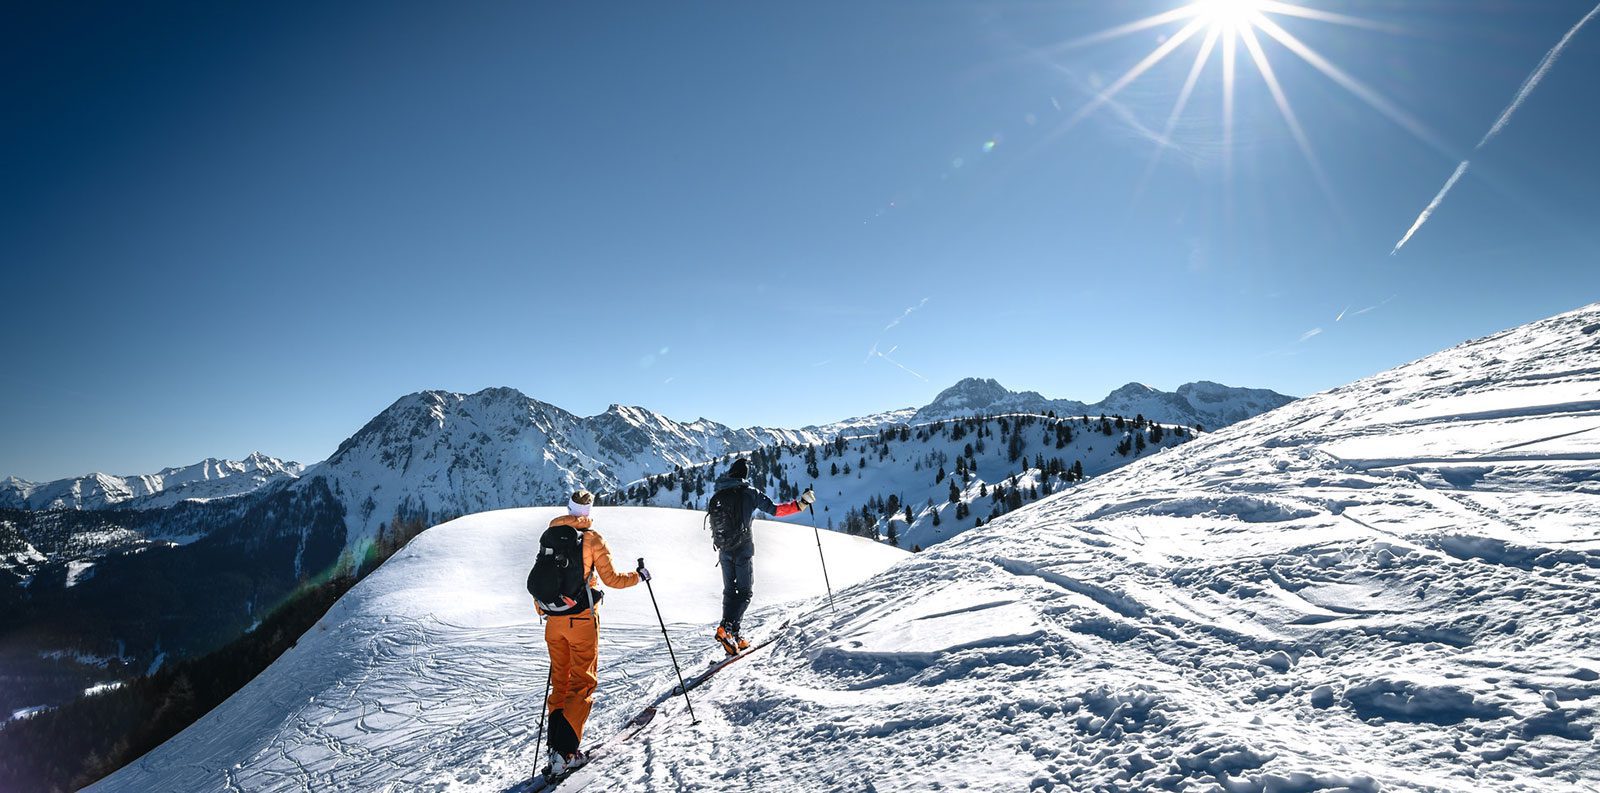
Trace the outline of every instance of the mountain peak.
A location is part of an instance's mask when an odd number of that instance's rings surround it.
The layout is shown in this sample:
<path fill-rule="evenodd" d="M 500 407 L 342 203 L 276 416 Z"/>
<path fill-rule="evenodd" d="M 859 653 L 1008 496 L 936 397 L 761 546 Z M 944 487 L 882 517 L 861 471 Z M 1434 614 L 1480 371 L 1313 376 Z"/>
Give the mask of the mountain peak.
<path fill-rule="evenodd" d="M 1032 392 L 1019 393 L 1011 391 L 992 378 L 968 377 L 941 391 L 924 410 L 947 412 L 952 411 L 978 412 L 990 409 L 1019 397 L 1042 397 Z"/>
<path fill-rule="evenodd" d="M 1100 402 L 1089 404 L 1073 400 L 1049 399 L 1034 391 L 1014 392 L 991 378 L 967 377 L 939 393 L 932 402 L 917 411 L 913 419 L 921 421 L 968 416 L 978 413 L 1024 413 L 1072 415 L 1118 414 L 1128 416 L 1143 414 L 1146 418 L 1171 424 L 1200 425 L 1216 428 L 1240 421 L 1290 402 L 1292 398 L 1269 390 L 1234 388 L 1208 381 L 1187 384 L 1175 392 L 1167 392 L 1139 382 L 1130 382 L 1112 391 Z"/>
<path fill-rule="evenodd" d="M 1159 390 L 1147 385 L 1137 382 L 1130 382 L 1108 393 L 1108 398 L 1121 397 L 1138 397 L 1161 393 Z"/>
<path fill-rule="evenodd" d="M 509 401 L 530 400 L 528 396 L 519 390 L 508 386 L 496 386 L 482 389 L 471 394 L 471 397 L 488 401 Z"/>

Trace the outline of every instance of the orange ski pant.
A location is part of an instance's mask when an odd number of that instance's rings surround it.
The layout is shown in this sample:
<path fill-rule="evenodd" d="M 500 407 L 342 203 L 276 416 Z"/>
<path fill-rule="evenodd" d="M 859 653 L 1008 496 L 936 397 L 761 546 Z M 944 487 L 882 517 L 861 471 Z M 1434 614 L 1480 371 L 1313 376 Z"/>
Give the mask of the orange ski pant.
<path fill-rule="evenodd" d="M 576 615 L 547 617 L 545 635 L 550 658 L 551 692 L 546 706 L 550 712 L 561 710 L 580 742 L 598 683 L 598 626 L 591 610 Z"/>

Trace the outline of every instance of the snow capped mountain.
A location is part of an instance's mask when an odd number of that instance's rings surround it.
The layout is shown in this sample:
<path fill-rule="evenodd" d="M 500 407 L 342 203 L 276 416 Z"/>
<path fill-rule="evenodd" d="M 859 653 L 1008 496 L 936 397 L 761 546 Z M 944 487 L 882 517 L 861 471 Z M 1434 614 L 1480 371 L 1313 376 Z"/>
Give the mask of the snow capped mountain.
<path fill-rule="evenodd" d="M 1012 392 L 993 379 L 966 378 L 940 393 L 930 404 L 916 411 L 913 421 L 920 422 L 975 414 L 1023 413 L 1069 415 L 1121 415 L 1129 417 L 1140 415 L 1155 421 L 1216 429 L 1271 410 L 1293 401 L 1293 397 L 1262 389 L 1235 388 L 1207 381 L 1185 384 L 1175 392 L 1163 392 L 1140 383 L 1130 383 L 1115 390 L 1098 403 L 1087 403 L 1071 400 L 1047 399 L 1035 391 Z"/>
<path fill-rule="evenodd" d="M 12 476 L 0 481 L 0 509 L 52 510 L 151 509 L 167 507 L 184 500 L 206 500 L 230 497 L 252 492 L 271 484 L 297 478 L 305 468 L 299 463 L 281 460 L 256 452 L 239 461 L 210 458 L 188 466 L 164 469 L 154 474 L 115 476 L 99 473 L 45 483 L 32 483 Z"/>
<path fill-rule="evenodd" d="M 436 517 L 533 504 L 562 503 L 574 488 L 611 489 L 645 475 L 766 444 L 816 442 L 819 436 L 810 432 L 756 428 L 736 430 L 705 419 L 683 424 L 644 408 L 614 405 L 599 415 L 583 418 L 508 388 L 492 388 L 469 395 L 430 390 L 401 398 L 341 445 L 331 458 L 307 471 L 300 487 L 313 480 L 324 480 L 349 509 L 347 520 L 353 543 L 373 535 L 379 525 L 398 514 Z"/>
<path fill-rule="evenodd" d="M 1202 426 L 1216 429 L 1236 423 L 1270 411 L 1290 402 L 1294 399 L 1267 389 L 1260 389 L 1225 386 L 1211 381 L 1199 381 L 1179 386 L 1176 392 L 1199 416 L 1211 419 Z M 1155 415 L 1147 412 L 1147 416 Z"/>
<path fill-rule="evenodd" d="M 1043 404 L 1049 401 L 1037 392 L 1013 392 L 1003 387 L 995 379 L 965 378 L 938 394 L 933 401 L 919 410 L 916 416 L 920 419 L 969 415 L 980 412 L 1033 412 L 1024 409 L 1028 406 Z"/>
<path fill-rule="evenodd" d="M 843 420 L 822 425 L 807 426 L 804 431 L 824 439 L 831 439 L 840 435 L 853 436 L 874 433 L 887 427 L 910 423 L 917 412 L 917 408 L 902 408 Z"/>
<path fill-rule="evenodd" d="M 222 705 L 153 752 L 88 789 L 95 791 L 501 790 L 532 775 L 541 759 L 533 749 L 548 667 L 541 627 L 523 583 L 544 527 L 561 509 L 512 509 L 470 516 L 429 529 L 342 598 L 298 644 Z M 721 581 L 700 517 L 683 511 L 600 507 L 594 523 L 623 567 L 642 555 L 655 575 L 651 585 L 687 677 L 721 654 L 710 634 L 720 615 Z M 601 607 L 600 687 L 588 734 L 609 735 L 643 699 L 676 681 L 646 586 L 608 592 Z M 759 521 L 756 525 L 755 596 L 747 621 L 752 635 L 763 635 L 791 612 L 827 607 L 816 541 L 804 525 Z M 907 554 L 860 538 L 831 534 L 821 537 L 834 587 L 847 586 L 879 574 Z M 684 719 L 682 698 L 664 703 L 662 718 Z"/>
<path fill-rule="evenodd" d="M 982 413 L 1141 414 L 1158 421 L 1218 427 L 1271 409 L 1291 399 L 1267 390 L 1231 388 L 1208 382 L 1186 384 L 1175 395 L 1130 383 L 1094 405 L 1066 400 L 1050 400 L 1035 392 L 1011 392 L 992 379 L 968 378 L 951 387 L 922 409 L 903 408 L 796 430 L 762 428 L 735 429 L 704 418 L 682 423 L 645 408 L 613 405 L 597 416 L 581 417 L 508 388 L 492 388 L 470 395 L 431 390 L 403 397 L 344 442 L 329 460 L 311 469 L 338 486 L 336 492 L 355 495 L 352 528 L 363 536 L 396 511 L 455 514 L 539 501 L 582 483 L 602 490 L 680 466 L 698 464 L 726 453 L 779 443 L 818 443 L 842 435 L 869 434 L 888 426 Z M 184 501 L 233 497 L 302 476 L 307 467 L 256 453 L 240 461 L 213 459 L 148 475 L 114 476 L 101 473 L 40 484 L 10 477 L 0 481 L 0 509 L 158 509 Z M 397 495 L 396 490 L 409 489 L 414 478 L 421 490 Z M 445 493 L 459 483 L 463 492 Z"/>

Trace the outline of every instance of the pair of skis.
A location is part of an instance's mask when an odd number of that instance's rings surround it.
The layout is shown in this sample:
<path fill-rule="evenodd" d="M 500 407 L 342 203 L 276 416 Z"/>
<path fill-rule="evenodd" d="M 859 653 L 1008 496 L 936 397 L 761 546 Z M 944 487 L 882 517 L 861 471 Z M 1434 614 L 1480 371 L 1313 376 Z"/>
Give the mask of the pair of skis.
<path fill-rule="evenodd" d="M 594 764 L 625 746 L 654 721 L 660 707 L 669 700 L 701 686 L 723 669 L 773 643 L 787 631 L 791 622 L 786 620 L 770 635 L 738 653 L 716 659 L 702 672 L 684 680 L 681 686 L 676 685 L 658 697 L 633 717 L 616 733 L 592 748 L 583 763 L 560 774 L 547 775 L 544 771 L 525 782 L 508 789 L 505 793 L 541 793 L 561 786 L 564 790 L 582 790 L 599 778 L 599 771 Z"/>

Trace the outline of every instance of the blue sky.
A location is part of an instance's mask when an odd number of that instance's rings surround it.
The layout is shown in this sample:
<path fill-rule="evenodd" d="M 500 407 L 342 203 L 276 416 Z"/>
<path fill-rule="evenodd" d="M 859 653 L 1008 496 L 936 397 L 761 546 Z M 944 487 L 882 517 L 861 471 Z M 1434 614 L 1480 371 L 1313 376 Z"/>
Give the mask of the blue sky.
<path fill-rule="evenodd" d="M 1061 44 L 1183 4 L 1179 2 L 915 2 L 637 4 L 627 7 L 540 3 L 49 4 L 3 11 L 0 236 L 7 288 L 0 327 L 12 350 L 0 372 L 0 473 L 42 479 L 99 470 L 125 474 L 257 450 L 311 463 L 400 395 L 429 387 L 465 391 L 504 384 L 585 415 L 619 402 L 734 424 L 798 425 L 921 403 L 961 376 L 993 376 L 1010 387 L 1091 400 L 1130 380 L 1167 388 L 1200 378 L 1302 394 L 1341 384 L 1466 339 L 1585 304 L 1600 295 L 1600 153 L 1600 25 L 1580 31 L 1499 137 L 1471 151 L 1544 55 L 1593 6 L 1587 2 L 1302 2 L 1382 24 L 1381 30 L 1280 15 L 1272 19 L 1427 129 L 1431 146 L 1263 35 L 1263 47 L 1325 176 L 1321 184 L 1242 47 L 1231 145 L 1224 145 L 1220 56 L 1213 56 L 1154 171 L 1149 164 L 1201 40 L 1195 37 L 1076 126 L 1064 123 L 1184 23 L 1178 21 L 1083 47 Z M 1474 167 L 1398 257 L 1389 250 L 1468 154 Z"/>

